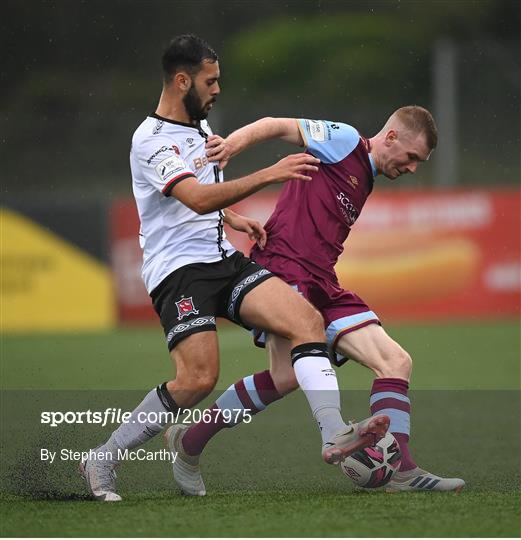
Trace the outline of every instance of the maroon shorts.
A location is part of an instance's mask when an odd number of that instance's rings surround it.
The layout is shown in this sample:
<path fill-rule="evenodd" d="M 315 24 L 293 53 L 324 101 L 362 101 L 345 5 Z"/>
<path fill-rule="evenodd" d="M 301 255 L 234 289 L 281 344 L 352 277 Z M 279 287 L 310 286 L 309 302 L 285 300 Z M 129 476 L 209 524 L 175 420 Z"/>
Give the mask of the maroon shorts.
<path fill-rule="evenodd" d="M 324 319 L 326 332 L 326 336 L 329 347 L 334 350 L 338 341 L 343 335 L 373 323 L 380 324 L 378 317 L 359 296 L 352 292 L 342 289 L 338 283 L 323 280 L 313 275 L 298 263 L 283 257 L 271 255 L 267 257 L 261 257 L 262 261 L 257 261 L 287 283 L 292 286 L 320 311 Z M 255 335 L 255 344 L 262 347 L 265 341 L 265 336 L 257 331 Z"/>

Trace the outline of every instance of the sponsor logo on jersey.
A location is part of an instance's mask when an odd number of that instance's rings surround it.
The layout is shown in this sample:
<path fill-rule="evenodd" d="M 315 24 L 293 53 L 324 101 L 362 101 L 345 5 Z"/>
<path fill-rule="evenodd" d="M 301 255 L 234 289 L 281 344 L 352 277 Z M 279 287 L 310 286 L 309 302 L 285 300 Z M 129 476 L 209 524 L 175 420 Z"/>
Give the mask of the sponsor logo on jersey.
<path fill-rule="evenodd" d="M 170 150 L 170 148 L 166 146 L 162 146 L 151 155 L 147 160 L 147 164 L 151 165 L 150 164 L 155 157 L 161 153 L 165 152 Z"/>
<path fill-rule="evenodd" d="M 355 206 L 351 203 L 350 199 L 342 192 L 338 192 L 337 199 L 340 205 L 340 209 L 342 214 L 349 226 L 352 226 L 355 222 L 359 215 L 359 213 Z"/>
<path fill-rule="evenodd" d="M 312 139 L 318 142 L 324 142 L 326 139 L 326 127 L 325 122 L 321 121 L 311 120 L 306 121 L 309 133 Z"/>
<path fill-rule="evenodd" d="M 171 148 L 172 148 L 177 155 L 180 155 L 180 150 L 174 143 Z"/>
<path fill-rule="evenodd" d="M 170 156 L 159 163 L 155 168 L 156 171 L 161 180 L 165 182 L 172 178 L 173 175 L 185 169 L 185 165 L 183 160 L 177 156 Z"/>
<path fill-rule="evenodd" d="M 194 145 L 194 139 L 192 138 L 188 138 L 187 137 L 186 142 L 189 146 L 191 149 Z"/>
<path fill-rule="evenodd" d="M 206 156 L 201 156 L 203 157 L 195 158 L 193 161 L 193 163 L 195 170 L 199 170 L 209 164 L 208 159 Z"/>
<path fill-rule="evenodd" d="M 195 309 L 193 302 L 192 297 L 187 298 L 183 298 L 175 303 L 178 310 L 178 320 L 181 320 L 182 318 L 191 314 L 197 314 L 200 312 Z"/>

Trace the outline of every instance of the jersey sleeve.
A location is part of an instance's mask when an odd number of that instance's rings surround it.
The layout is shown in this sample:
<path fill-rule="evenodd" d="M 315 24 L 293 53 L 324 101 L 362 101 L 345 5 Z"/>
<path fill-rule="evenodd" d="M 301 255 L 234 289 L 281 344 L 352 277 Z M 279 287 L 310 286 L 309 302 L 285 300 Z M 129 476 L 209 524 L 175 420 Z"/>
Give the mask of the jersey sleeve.
<path fill-rule="evenodd" d="M 146 181 L 152 185 L 157 190 L 162 192 L 165 196 L 169 196 L 173 187 L 183 180 L 196 175 L 188 166 L 181 156 L 178 147 L 172 143 L 172 139 L 165 139 L 161 140 L 154 138 L 154 141 L 148 141 L 140 146 L 136 151 L 142 173 Z"/>
<path fill-rule="evenodd" d="M 299 119 L 298 124 L 304 143 L 308 151 L 323 162 L 327 164 L 336 163 L 342 160 L 354 150 L 358 144 L 360 136 L 357 130 L 348 124 L 319 120 Z"/>

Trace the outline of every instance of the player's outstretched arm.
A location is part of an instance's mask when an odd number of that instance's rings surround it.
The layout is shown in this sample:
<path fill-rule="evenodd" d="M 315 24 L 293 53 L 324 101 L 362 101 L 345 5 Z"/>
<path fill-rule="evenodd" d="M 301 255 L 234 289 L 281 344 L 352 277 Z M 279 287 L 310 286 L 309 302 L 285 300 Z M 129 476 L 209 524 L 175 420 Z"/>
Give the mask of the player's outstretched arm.
<path fill-rule="evenodd" d="M 228 181 L 223 183 L 207 184 L 199 184 L 195 176 L 187 178 L 173 187 L 171 194 L 188 207 L 198 214 L 205 214 L 219 209 L 223 209 L 245 198 L 270 184 L 280 183 L 290 180 L 311 181 L 311 173 L 318 171 L 320 160 L 308 154 L 300 153 L 287 156 L 271 166 L 241 178 Z"/>
<path fill-rule="evenodd" d="M 298 120 L 290 118 L 278 118 L 266 117 L 245 126 L 237 130 L 224 139 L 217 135 L 210 136 L 206 145 L 206 151 L 209 161 L 218 162 L 221 170 L 223 169 L 231 158 L 250 146 L 267 140 L 276 139 L 281 139 L 299 146 L 303 146 L 304 142 L 298 126 Z"/>

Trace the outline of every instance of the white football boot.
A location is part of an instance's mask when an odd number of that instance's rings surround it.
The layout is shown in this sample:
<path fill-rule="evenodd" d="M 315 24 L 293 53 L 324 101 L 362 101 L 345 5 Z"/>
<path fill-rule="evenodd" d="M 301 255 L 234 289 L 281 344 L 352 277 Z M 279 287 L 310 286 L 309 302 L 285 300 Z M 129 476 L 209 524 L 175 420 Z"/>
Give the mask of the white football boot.
<path fill-rule="evenodd" d="M 79 468 L 80 475 L 84 478 L 94 498 L 101 501 L 110 502 L 118 502 L 123 499 L 116 493 L 116 481 L 115 464 L 106 460 L 90 460 L 88 459 L 80 463 Z"/>
<path fill-rule="evenodd" d="M 443 478 L 428 472 L 418 467 L 411 470 L 402 472 L 397 472 L 386 487 L 386 492 L 391 493 L 410 491 L 452 491 L 459 492 L 464 488 L 465 484 L 464 480 L 457 478 Z"/>
<path fill-rule="evenodd" d="M 390 421 L 388 415 L 376 415 L 357 423 L 349 423 L 345 430 L 334 436 L 330 442 L 324 442 L 322 449 L 322 456 L 325 462 L 329 464 L 338 464 L 350 455 L 359 450 L 367 447 L 376 445 L 377 442 L 384 437 L 389 427 Z"/>
<path fill-rule="evenodd" d="M 191 456 L 186 453 L 182 445 L 182 438 L 189 426 L 185 425 L 173 425 L 166 430 L 164 437 L 167 446 L 172 454 L 173 462 L 172 466 L 174 478 L 180 489 L 185 495 L 196 496 L 202 496 L 206 495 L 206 489 L 201 474 L 199 464 L 199 456 Z"/>

